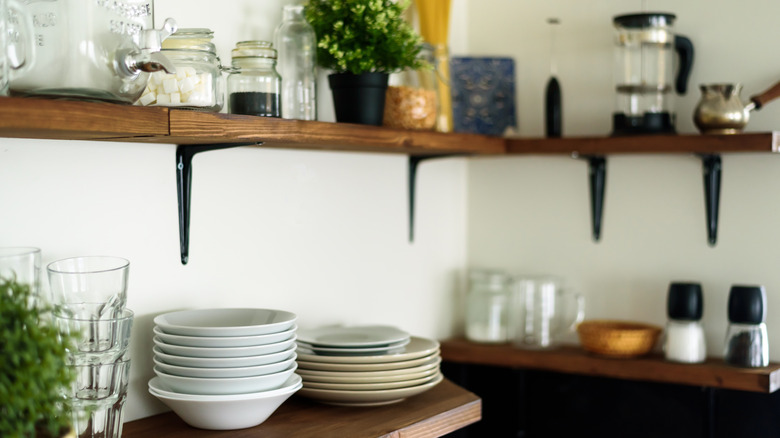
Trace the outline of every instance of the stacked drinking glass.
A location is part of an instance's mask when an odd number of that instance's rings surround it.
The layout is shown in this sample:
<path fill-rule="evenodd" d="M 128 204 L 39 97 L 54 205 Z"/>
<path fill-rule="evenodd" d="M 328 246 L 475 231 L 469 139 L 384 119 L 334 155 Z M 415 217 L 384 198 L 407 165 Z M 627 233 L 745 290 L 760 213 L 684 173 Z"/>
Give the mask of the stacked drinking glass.
<path fill-rule="evenodd" d="M 100 256 L 63 259 L 49 264 L 47 268 L 54 311 L 54 320 L 62 333 L 70 334 L 75 341 L 68 353 L 68 363 L 76 377 L 72 386 L 66 395 L 72 414 L 72 426 L 79 437 L 95 437 L 116 438 L 121 436 L 123 421 L 123 408 L 126 400 L 129 378 L 130 360 L 128 352 L 134 313 L 126 307 L 129 262 L 123 258 Z"/>

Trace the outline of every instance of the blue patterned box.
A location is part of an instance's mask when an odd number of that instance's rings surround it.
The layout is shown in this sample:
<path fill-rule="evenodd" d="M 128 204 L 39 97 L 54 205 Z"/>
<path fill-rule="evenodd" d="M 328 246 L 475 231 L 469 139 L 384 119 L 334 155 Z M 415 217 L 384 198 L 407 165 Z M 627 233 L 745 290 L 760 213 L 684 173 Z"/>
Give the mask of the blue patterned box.
<path fill-rule="evenodd" d="M 515 98 L 515 71 L 513 59 L 504 57 L 452 57 L 451 62 L 451 90 L 453 102 L 453 119 L 454 131 L 501 136 L 507 128 L 516 126 Z"/>

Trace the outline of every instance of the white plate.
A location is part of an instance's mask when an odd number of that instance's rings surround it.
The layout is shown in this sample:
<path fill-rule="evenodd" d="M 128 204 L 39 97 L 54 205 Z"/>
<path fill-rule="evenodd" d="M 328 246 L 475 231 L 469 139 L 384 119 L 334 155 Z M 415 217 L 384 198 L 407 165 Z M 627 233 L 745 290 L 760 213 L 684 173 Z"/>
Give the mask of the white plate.
<path fill-rule="evenodd" d="M 381 347 L 368 347 L 364 348 L 360 347 L 338 348 L 324 347 L 314 346 L 306 343 L 298 342 L 299 347 L 301 347 L 301 351 L 306 351 L 310 354 L 314 354 L 326 356 L 350 356 L 361 355 L 365 356 L 370 355 L 383 355 L 403 353 L 403 347 L 410 343 L 410 339 L 409 339 Z"/>
<path fill-rule="evenodd" d="M 294 374 L 278 390 L 233 396 L 193 396 L 181 395 L 161 389 L 158 376 L 149 381 L 149 392 L 168 406 L 189 425 L 197 428 L 215 430 L 231 430 L 252 427 L 262 423 L 284 402 L 294 393 L 301 388 L 301 378 Z"/>
<path fill-rule="evenodd" d="M 296 365 L 294 364 L 287 369 L 276 373 L 250 377 L 232 378 L 200 378 L 176 376 L 162 372 L 159 368 L 154 367 L 155 374 L 168 386 L 178 393 L 198 395 L 225 395 L 244 394 L 279 389 L 295 371 Z"/>
<path fill-rule="evenodd" d="M 420 358 L 407 361 L 381 363 L 353 364 L 330 363 L 314 362 L 300 360 L 302 355 L 298 349 L 298 362 L 300 367 L 307 370 L 334 371 L 372 371 L 395 370 L 405 369 L 428 364 L 437 359 L 441 359 L 437 350 L 431 355 Z"/>
<path fill-rule="evenodd" d="M 341 390 L 354 390 L 358 391 L 375 390 L 383 390 L 410 387 L 420 385 L 428 382 L 438 377 L 436 373 L 430 376 L 416 379 L 406 380 L 393 382 L 375 383 L 328 383 L 308 381 L 304 380 L 303 386 L 307 388 Z"/>
<path fill-rule="evenodd" d="M 384 364 L 336 364 L 332 366 L 336 369 L 316 369 L 310 368 L 311 364 L 298 360 L 298 364 L 301 372 L 310 375 L 331 376 L 372 377 L 396 375 L 407 374 L 426 370 L 438 367 L 441 362 L 440 356 L 436 355 L 427 358 L 423 361 L 414 366 L 389 369 L 376 367 Z M 323 364 L 313 364 L 316 365 L 325 365 Z M 391 363 L 394 365 L 399 363 Z"/>
<path fill-rule="evenodd" d="M 399 402 L 407 398 L 424 392 L 432 388 L 443 380 L 443 376 L 440 373 L 435 379 L 427 383 L 413 387 L 381 390 L 357 391 L 317 389 L 302 387 L 298 393 L 303 396 L 325 403 L 330 404 L 346 406 L 375 406 L 389 404 Z"/>
<path fill-rule="evenodd" d="M 281 352 L 262 355 L 244 357 L 228 358 L 209 358 L 189 357 L 174 355 L 170 355 L 161 351 L 157 346 L 153 347 L 154 357 L 168 364 L 188 367 L 211 368 L 234 368 L 255 366 L 274 363 L 286 360 L 294 355 L 295 346 L 291 344 L 291 347 Z"/>
<path fill-rule="evenodd" d="M 439 372 L 439 367 L 432 368 L 407 374 L 368 376 L 356 376 L 351 373 L 345 376 L 339 374 L 334 376 L 326 375 L 309 374 L 308 372 L 303 371 L 299 368 L 296 372 L 301 375 L 304 380 L 308 382 L 331 383 L 384 383 L 400 381 L 417 379 L 425 377 L 430 377 Z"/>
<path fill-rule="evenodd" d="M 188 336 L 176 335 L 165 333 L 158 327 L 154 326 L 153 331 L 154 335 L 166 343 L 172 345 L 199 347 L 215 347 L 219 348 L 228 347 L 241 347 L 262 345 L 284 341 L 293 337 L 297 327 L 294 326 L 287 330 L 281 332 L 262 335 L 233 337 L 220 337 Z"/>
<path fill-rule="evenodd" d="M 410 337 L 408 333 L 392 326 L 369 325 L 367 326 L 325 327 L 305 330 L 299 330 L 299 337 L 302 341 L 315 346 L 326 347 L 375 347 L 384 346 L 405 340 Z"/>
<path fill-rule="evenodd" d="M 299 360 L 332 364 L 368 364 L 406 361 L 428 356 L 439 351 L 439 345 L 438 341 L 412 336 L 409 344 L 404 347 L 404 351 L 400 353 L 379 355 L 363 356 L 326 356 L 314 354 L 299 348 L 298 352 Z"/>
<path fill-rule="evenodd" d="M 155 336 L 153 340 L 155 346 L 165 353 L 172 355 L 191 357 L 210 358 L 244 357 L 268 354 L 284 351 L 294 345 L 295 335 L 291 338 L 281 342 L 257 346 L 243 347 L 225 347 L 221 348 L 213 347 L 192 347 L 167 344 Z"/>
<path fill-rule="evenodd" d="M 267 309 L 251 309 L 247 308 L 225 309 L 198 309 L 173 312 L 159 315 L 154 318 L 154 322 L 164 333 L 187 336 L 207 336 L 211 337 L 220 336 L 232 337 L 239 336 L 252 336 L 279 332 L 287 330 L 292 327 L 298 317 L 293 313 L 281 310 Z"/>
<path fill-rule="evenodd" d="M 275 373 L 280 372 L 290 367 L 295 359 L 295 355 L 281 362 L 255 366 L 243 367 L 207 368 L 191 367 L 172 365 L 161 361 L 156 357 L 152 358 L 156 367 L 168 374 L 185 377 L 208 378 L 228 378 L 249 377 Z"/>

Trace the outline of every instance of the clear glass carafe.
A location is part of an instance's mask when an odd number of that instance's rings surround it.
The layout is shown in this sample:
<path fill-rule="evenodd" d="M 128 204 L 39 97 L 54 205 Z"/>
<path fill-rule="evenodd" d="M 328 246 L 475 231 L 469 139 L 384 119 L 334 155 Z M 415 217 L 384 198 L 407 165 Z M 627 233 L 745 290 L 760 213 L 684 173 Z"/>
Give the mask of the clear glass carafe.
<path fill-rule="evenodd" d="M 509 276 L 500 272 L 476 270 L 471 272 L 470 279 L 470 287 L 467 298 L 466 317 L 466 336 L 470 341 L 489 343 L 502 343 L 508 341 L 507 333 L 508 327 L 508 296 Z"/>
<path fill-rule="evenodd" d="M 286 5 L 283 10 L 283 22 L 276 28 L 274 36 L 274 44 L 278 53 L 278 64 L 277 69 L 282 79 L 281 99 L 282 117 L 287 119 L 308 120 L 317 120 L 316 85 L 316 58 L 317 42 L 314 30 L 304 17 L 303 6 L 299 5 Z"/>
<path fill-rule="evenodd" d="M 282 117 L 281 88 L 282 79 L 276 69 L 276 50 L 272 48 L 272 44 L 264 41 L 245 41 L 238 43 L 232 52 L 232 64 L 231 73 L 228 77 L 228 88 L 229 112 L 233 114 L 240 114 L 270 117 Z"/>
<path fill-rule="evenodd" d="M 224 104 L 224 82 L 222 76 L 221 64 L 212 40 L 213 34 L 212 30 L 201 28 L 179 29 L 162 44 L 162 52 L 174 66 L 174 70 L 170 72 L 156 72 L 152 74 L 142 96 L 136 103 L 145 106 L 163 106 L 208 111 L 220 111 Z"/>
<path fill-rule="evenodd" d="M 524 276 L 513 279 L 509 314 L 510 326 L 509 337 L 516 346 L 529 349 L 541 349 L 555 347 L 565 333 L 573 333 L 578 325 L 584 318 L 584 296 L 570 291 L 563 287 L 563 280 L 552 276 Z"/>
<path fill-rule="evenodd" d="M 148 79 L 148 73 L 171 67 L 170 63 L 159 53 L 161 42 L 176 29 L 175 21 L 168 19 L 161 30 L 153 30 L 153 0 L 30 0 L 26 4 L 33 17 L 36 46 L 35 62 L 25 74 L 10 83 L 11 94 L 73 97 L 131 103 L 140 96 Z"/>

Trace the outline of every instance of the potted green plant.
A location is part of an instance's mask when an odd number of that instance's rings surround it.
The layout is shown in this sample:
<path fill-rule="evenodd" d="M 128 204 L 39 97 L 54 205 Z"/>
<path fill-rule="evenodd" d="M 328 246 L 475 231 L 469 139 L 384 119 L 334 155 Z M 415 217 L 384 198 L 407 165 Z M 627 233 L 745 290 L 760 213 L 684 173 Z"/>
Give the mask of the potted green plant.
<path fill-rule="evenodd" d="M 403 69 L 420 67 L 418 56 L 421 47 L 422 39 L 404 18 L 403 14 L 411 0 L 309 0 L 306 9 L 306 18 L 313 27 L 318 39 L 317 59 L 319 66 L 334 71 L 328 77 L 333 96 L 337 122 L 342 122 L 381 125 L 389 74 Z"/>
<path fill-rule="evenodd" d="M 63 391 L 71 385 L 74 377 L 66 363 L 66 348 L 71 341 L 69 337 L 62 335 L 46 316 L 49 309 L 39 304 L 29 285 L 0 277 L 0 365 L 0 437 L 27 437 L 40 436 L 61 437 L 71 433 L 70 418 Z"/>

